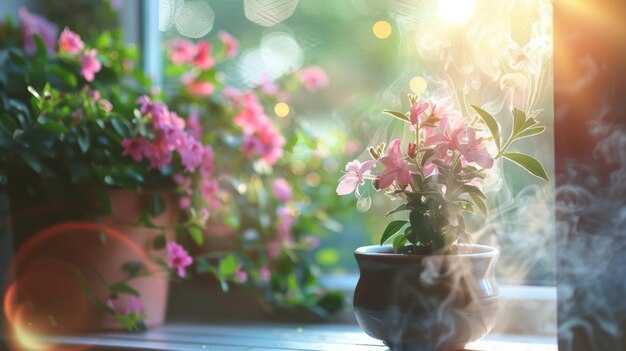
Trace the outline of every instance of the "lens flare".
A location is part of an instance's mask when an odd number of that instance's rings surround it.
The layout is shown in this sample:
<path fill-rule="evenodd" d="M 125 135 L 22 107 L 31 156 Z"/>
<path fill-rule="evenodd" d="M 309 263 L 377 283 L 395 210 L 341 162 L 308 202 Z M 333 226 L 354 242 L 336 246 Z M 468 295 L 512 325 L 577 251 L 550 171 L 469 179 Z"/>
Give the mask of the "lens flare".
<path fill-rule="evenodd" d="M 438 14 L 441 19 L 446 23 L 455 25 L 466 23 L 472 16 L 474 12 L 475 4 L 475 0 L 438 0 Z"/>

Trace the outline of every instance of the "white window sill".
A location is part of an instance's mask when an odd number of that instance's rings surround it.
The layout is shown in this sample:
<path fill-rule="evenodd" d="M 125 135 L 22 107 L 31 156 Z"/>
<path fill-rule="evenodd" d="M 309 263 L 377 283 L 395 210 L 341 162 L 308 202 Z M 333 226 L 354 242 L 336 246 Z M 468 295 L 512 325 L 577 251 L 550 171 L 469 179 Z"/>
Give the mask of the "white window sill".
<path fill-rule="evenodd" d="M 123 333 L 98 334 L 70 337 L 45 337 L 37 338 L 36 342 L 59 346 L 88 346 L 92 350 L 109 350 L 113 349 L 128 350 L 216 350 L 235 351 L 244 350 L 267 351 L 273 350 L 292 351 L 385 351 L 389 349 L 380 342 L 365 335 L 357 326 L 337 325 L 326 325 L 270 324 L 260 324 L 230 325 L 202 325 L 174 324 L 152 329 L 143 334 Z M 544 338 L 524 338 L 517 336 L 490 336 L 483 340 L 469 345 L 465 351 L 556 351 L 557 347 L 551 340 Z"/>

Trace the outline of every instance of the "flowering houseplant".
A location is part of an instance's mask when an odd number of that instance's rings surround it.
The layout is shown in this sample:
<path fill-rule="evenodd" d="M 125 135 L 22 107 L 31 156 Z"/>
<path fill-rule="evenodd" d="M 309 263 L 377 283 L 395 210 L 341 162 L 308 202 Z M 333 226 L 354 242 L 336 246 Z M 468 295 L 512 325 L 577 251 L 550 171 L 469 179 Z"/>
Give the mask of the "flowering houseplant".
<path fill-rule="evenodd" d="M 360 247 L 354 252 L 361 275 L 354 296 L 355 314 L 360 325 L 368 334 L 383 341 L 393 349 L 412 349 L 416 347 L 437 350 L 461 349 L 469 342 L 482 338 L 494 327 L 497 313 L 498 291 L 493 274 L 498 252 L 495 248 L 476 244 L 466 229 L 463 212 L 488 212 L 482 188 L 486 171 L 493 166 L 496 159 L 503 157 L 517 164 L 532 174 L 547 181 L 547 174 L 539 162 L 530 155 L 509 151 L 510 145 L 520 139 L 540 134 L 546 129 L 519 109 L 512 109 L 513 123 L 511 134 L 503 143 L 500 138 L 500 126 L 492 115 L 477 106 L 472 106 L 484 124 L 473 123 L 454 110 L 448 100 L 424 101 L 410 94 L 411 112 L 384 111 L 389 115 L 408 124 L 411 137 L 403 152 L 402 139 L 396 139 L 369 149 L 372 160 L 362 162 L 355 160 L 348 163 L 336 189 L 339 196 L 354 192 L 360 200 L 369 196 L 369 188 L 364 185 L 370 179 L 373 188 L 404 202 L 386 215 L 409 213 L 405 218 L 391 221 L 383 232 L 379 245 Z M 482 124 L 486 126 L 491 136 L 480 136 Z M 493 141 L 496 151 L 495 155 L 490 154 L 488 140 Z"/>
<path fill-rule="evenodd" d="M 456 244 L 473 242 L 471 235 L 465 229 L 463 212 L 475 213 L 478 209 L 483 215 L 487 213 L 486 197 L 481 189 L 486 171 L 494 165 L 494 161 L 502 157 L 508 159 L 539 178 L 548 181 L 548 176 L 538 160 L 529 155 L 508 150 L 512 143 L 520 139 L 537 135 L 546 130 L 533 117 L 529 117 L 521 110 L 513 109 L 513 126 L 510 136 L 503 142 L 500 135 L 500 126 L 493 116 L 477 106 L 472 106 L 492 134 L 488 137 L 479 137 L 480 126 L 471 125 L 459 112 L 452 110 L 450 100 L 422 101 L 416 96 L 410 95 L 411 109 L 408 113 L 386 110 L 386 114 L 405 122 L 410 126 L 412 138 L 406 145 L 406 153 L 402 149 L 402 139 L 393 139 L 388 146 L 382 144 L 368 149 L 373 159 L 363 162 L 356 160 L 349 162 L 345 168 L 346 173 L 341 177 L 337 190 L 338 195 L 346 195 L 354 192 L 357 198 L 361 197 L 361 187 L 370 179 L 375 190 L 384 190 L 387 195 L 406 202 L 389 212 L 386 216 L 408 210 L 408 220 L 397 220 L 389 222 L 379 243 L 391 243 L 395 251 L 408 254 L 444 253 L 456 248 Z M 493 141 L 497 151 L 493 157 L 489 150 L 488 141 Z M 382 165 L 384 169 L 377 172 L 373 170 L 376 165 Z"/>
<path fill-rule="evenodd" d="M 114 223 L 126 232 L 134 230 L 128 227 L 148 228 L 156 234 L 148 236 L 150 250 L 163 253 L 155 257 L 165 272 L 171 271 L 181 277 L 185 277 L 187 268 L 193 261 L 186 250 L 168 235 L 170 225 L 192 234 L 209 216 L 202 203 L 184 221 L 160 224 L 156 220 L 165 213 L 179 211 L 168 198 L 180 196 L 171 191 L 178 176 L 200 174 L 206 177 L 212 168 L 212 149 L 198 140 L 189 132 L 186 121 L 161 102 L 152 100 L 148 95 L 153 92 L 150 82 L 139 68 L 137 50 L 132 46 L 123 45 L 119 33 L 102 32 L 92 43 L 85 43 L 80 36 L 66 27 L 60 34 L 57 27 L 45 19 L 22 8 L 20 12 L 21 26 L 15 26 L 9 21 L 2 25 L 0 64 L 3 68 L 0 75 L 2 120 L 0 172 L 3 186 L 10 195 L 12 208 L 15 212 L 48 203 L 69 212 L 54 222 L 90 218 L 101 220 L 117 211 L 115 207 L 129 202 L 124 198 L 121 203 L 113 203 L 116 189 L 127 189 L 143 197 L 138 201 L 140 214 L 128 224 L 116 218 Z M 142 328 L 145 313 L 139 313 L 140 293 L 127 283 L 146 275 L 146 268 L 129 261 L 122 266 L 129 276 L 108 283 L 104 294 L 90 294 L 92 301 L 128 329 Z M 120 294 L 131 296 L 125 308 L 115 301 Z M 38 226 L 51 224 L 40 218 L 31 225 Z M 33 228 L 15 231 L 19 233 L 33 233 L 41 228 Z M 18 238 L 18 244 L 27 238 Z"/>

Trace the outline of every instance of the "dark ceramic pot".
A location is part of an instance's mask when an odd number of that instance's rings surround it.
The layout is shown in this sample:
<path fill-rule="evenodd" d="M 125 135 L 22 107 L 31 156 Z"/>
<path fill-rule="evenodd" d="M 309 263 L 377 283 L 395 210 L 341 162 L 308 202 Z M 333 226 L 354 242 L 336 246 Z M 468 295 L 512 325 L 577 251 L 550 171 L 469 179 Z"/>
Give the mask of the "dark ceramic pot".
<path fill-rule="evenodd" d="M 394 253 L 390 246 L 371 245 L 358 248 L 354 253 L 361 273 L 355 292 L 354 305 L 357 322 L 367 334 L 382 341 L 394 351 L 442 351 L 463 349 L 467 343 L 479 340 L 491 331 L 494 326 L 498 309 L 498 291 L 494 276 L 494 267 L 499 254 L 497 248 L 481 245 L 465 245 L 458 250 L 465 253 L 442 255 L 406 255 Z"/>

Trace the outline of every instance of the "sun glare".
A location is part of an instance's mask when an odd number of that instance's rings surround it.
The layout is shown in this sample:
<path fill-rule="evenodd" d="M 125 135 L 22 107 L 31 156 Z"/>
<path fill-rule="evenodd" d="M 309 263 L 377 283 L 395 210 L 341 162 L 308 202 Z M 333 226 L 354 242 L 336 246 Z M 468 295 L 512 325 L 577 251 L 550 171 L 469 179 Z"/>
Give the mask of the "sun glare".
<path fill-rule="evenodd" d="M 470 19 L 474 12 L 475 4 L 475 0 L 438 0 L 438 14 L 441 19 L 445 22 L 451 24 L 461 24 L 465 23 Z"/>

